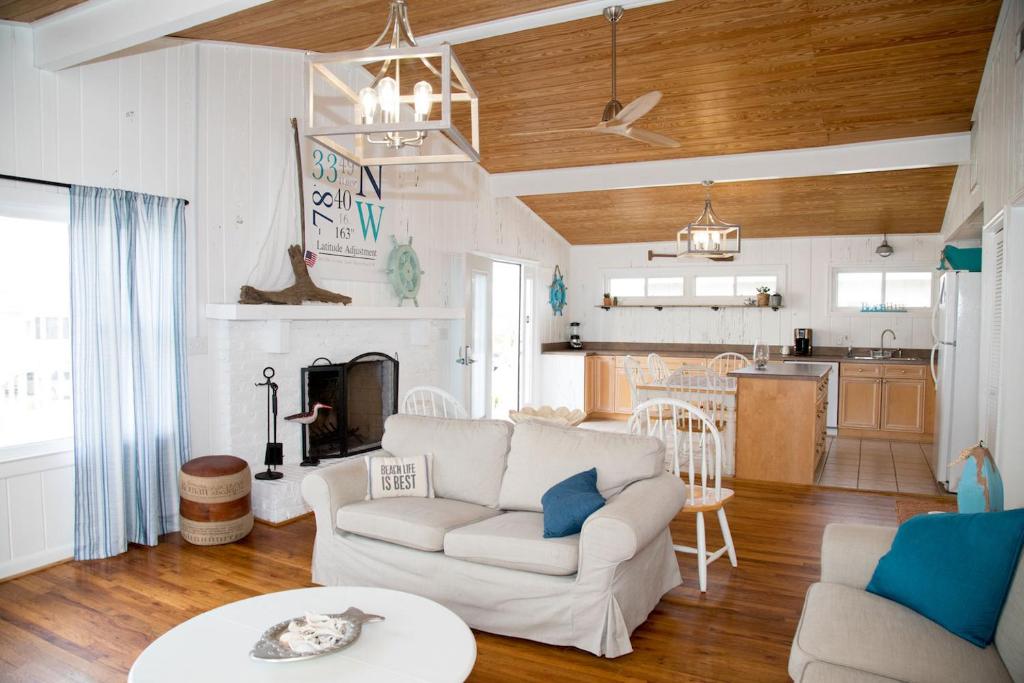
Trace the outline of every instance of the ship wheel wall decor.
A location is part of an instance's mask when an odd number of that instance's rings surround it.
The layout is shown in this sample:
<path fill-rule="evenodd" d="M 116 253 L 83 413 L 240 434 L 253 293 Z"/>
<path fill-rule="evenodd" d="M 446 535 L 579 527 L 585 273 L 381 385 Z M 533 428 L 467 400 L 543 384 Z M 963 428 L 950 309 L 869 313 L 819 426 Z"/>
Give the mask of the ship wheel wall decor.
<path fill-rule="evenodd" d="M 552 306 L 553 314 L 559 316 L 563 315 L 563 310 L 566 304 L 566 287 L 559 266 L 556 265 L 552 281 L 549 290 L 549 304 Z"/>
<path fill-rule="evenodd" d="M 414 305 L 418 307 L 418 302 L 417 298 L 424 272 L 421 268 L 419 258 L 412 246 L 412 236 L 407 243 L 399 243 L 392 234 L 393 248 L 389 255 L 387 265 L 387 274 L 394 291 L 400 300 L 399 306 L 407 299 L 413 300 Z"/>

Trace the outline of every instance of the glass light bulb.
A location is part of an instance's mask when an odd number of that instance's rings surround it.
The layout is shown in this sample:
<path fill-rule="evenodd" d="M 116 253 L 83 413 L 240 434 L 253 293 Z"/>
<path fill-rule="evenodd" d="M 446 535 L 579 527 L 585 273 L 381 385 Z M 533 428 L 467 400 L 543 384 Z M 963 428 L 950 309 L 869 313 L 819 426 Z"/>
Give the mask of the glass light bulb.
<path fill-rule="evenodd" d="M 378 96 L 376 91 L 370 87 L 365 87 L 360 90 L 359 96 L 364 124 L 373 124 L 378 104 Z"/>
<path fill-rule="evenodd" d="M 415 112 L 417 121 L 426 121 L 429 117 L 430 112 L 432 105 L 432 98 L 433 90 L 431 84 L 425 81 L 420 81 L 415 84 L 413 91 Z"/>
<path fill-rule="evenodd" d="M 376 87 L 376 91 L 379 101 L 380 106 L 385 122 L 396 122 L 398 119 L 399 107 L 399 99 L 398 84 L 396 80 L 390 77 L 385 77 L 379 81 Z"/>

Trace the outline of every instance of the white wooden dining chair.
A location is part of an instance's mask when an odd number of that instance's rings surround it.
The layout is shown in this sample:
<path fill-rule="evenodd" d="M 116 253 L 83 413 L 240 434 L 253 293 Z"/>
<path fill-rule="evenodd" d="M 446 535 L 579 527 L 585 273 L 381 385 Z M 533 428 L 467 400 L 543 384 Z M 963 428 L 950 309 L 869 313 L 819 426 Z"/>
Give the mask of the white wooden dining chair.
<path fill-rule="evenodd" d="M 731 371 L 751 365 L 750 360 L 741 354 L 734 352 L 725 352 L 714 357 L 708 363 L 708 367 L 719 375 L 726 376 Z"/>
<path fill-rule="evenodd" d="M 734 495 L 733 490 L 721 486 L 721 463 L 722 441 L 719 431 L 706 413 L 693 404 L 674 398 L 657 398 L 645 401 L 636 407 L 629 421 L 628 432 L 657 437 L 666 445 L 667 469 L 677 475 L 686 473 L 687 498 L 682 511 L 696 514 L 696 547 L 674 544 L 675 551 L 697 555 L 698 581 L 701 593 L 707 591 L 707 566 L 727 553 L 732 567 L 738 565 L 735 549 L 725 513 L 725 506 Z M 707 550 L 704 512 L 716 512 L 724 543 L 723 547 L 711 552 Z M 661 418 L 667 412 L 672 415 L 671 421 Z"/>
<path fill-rule="evenodd" d="M 647 383 L 647 379 L 643 370 L 638 361 L 631 356 L 627 355 L 624 359 L 624 368 L 627 381 L 630 390 L 631 404 L 631 410 L 635 410 L 639 402 L 639 395 L 638 386 Z"/>
<path fill-rule="evenodd" d="M 651 381 L 656 382 L 663 381 L 670 373 L 665 361 L 656 353 L 650 353 L 647 359 L 648 371 Z"/>
<path fill-rule="evenodd" d="M 466 419 L 468 414 L 457 399 L 446 391 L 438 387 L 423 385 L 414 387 L 405 394 L 402 403 L 401 412 L 407 414 L 447 418 Z"/>

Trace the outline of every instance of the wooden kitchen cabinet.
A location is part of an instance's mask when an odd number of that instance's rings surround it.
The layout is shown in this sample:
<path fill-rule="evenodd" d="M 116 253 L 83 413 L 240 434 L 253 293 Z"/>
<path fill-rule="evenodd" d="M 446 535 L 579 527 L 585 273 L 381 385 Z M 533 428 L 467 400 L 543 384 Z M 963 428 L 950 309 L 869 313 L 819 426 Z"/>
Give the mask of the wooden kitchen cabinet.
<path fill-rule="evenodd" d="M 841 367 L 840 384 L 839 427 L 840 435 L 867 438 L 892 439 L 931 442 L 933 434 L 934 397 L 935 387 L 925 365 L 867 363 L 843 363 Z"/>
<path fill-rule="evenodd" d="M 587 413 L 610 413 L 614 411 L 615 405 L 615 389 L 616 369 L 615 356 L 587 356 L 585 368 L 585 409 Z"/>
<path fill-rule="evenodd" d="M 839 427 L 877 430 L 879 428 L 881 400 L 881 380 L 869 377 L 852 377 L 842 376 L 840 380 L 840 394 Z"/>
<path fill-rule="evenodd" d="M 619 414 L 628 415 L 632 415 L 632 396 L 626 371 L 624 366 L 617 365 L 615 369 L 614 408 L 614 412 Z"/>
<path fill-rule="evenodd" d="M 882 384 L 881 424 L 880 429 L 887 431 L 899 431 L 915 433 L 924 433 L 925 421 L 925 396 L 926 384 L 924 380 L 885 379 Z"/>

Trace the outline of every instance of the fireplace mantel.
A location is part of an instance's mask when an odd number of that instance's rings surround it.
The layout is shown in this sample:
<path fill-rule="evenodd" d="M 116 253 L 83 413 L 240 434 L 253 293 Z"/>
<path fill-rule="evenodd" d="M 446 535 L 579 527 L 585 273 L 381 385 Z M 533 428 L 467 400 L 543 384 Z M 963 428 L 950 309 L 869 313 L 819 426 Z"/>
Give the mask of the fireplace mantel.
<path fill-rule="evenodd" d="M 207 304 L 206 309 L 207 318 L 212 319 L 238 321 L 299 321 L 322 320 L 454 320 L 463 319 L 465 315 L 463 308 L 427 307 L 402 307 L 346 306 L 335 304 L 311 304 L 301 305 L 277 305 Z"/>

